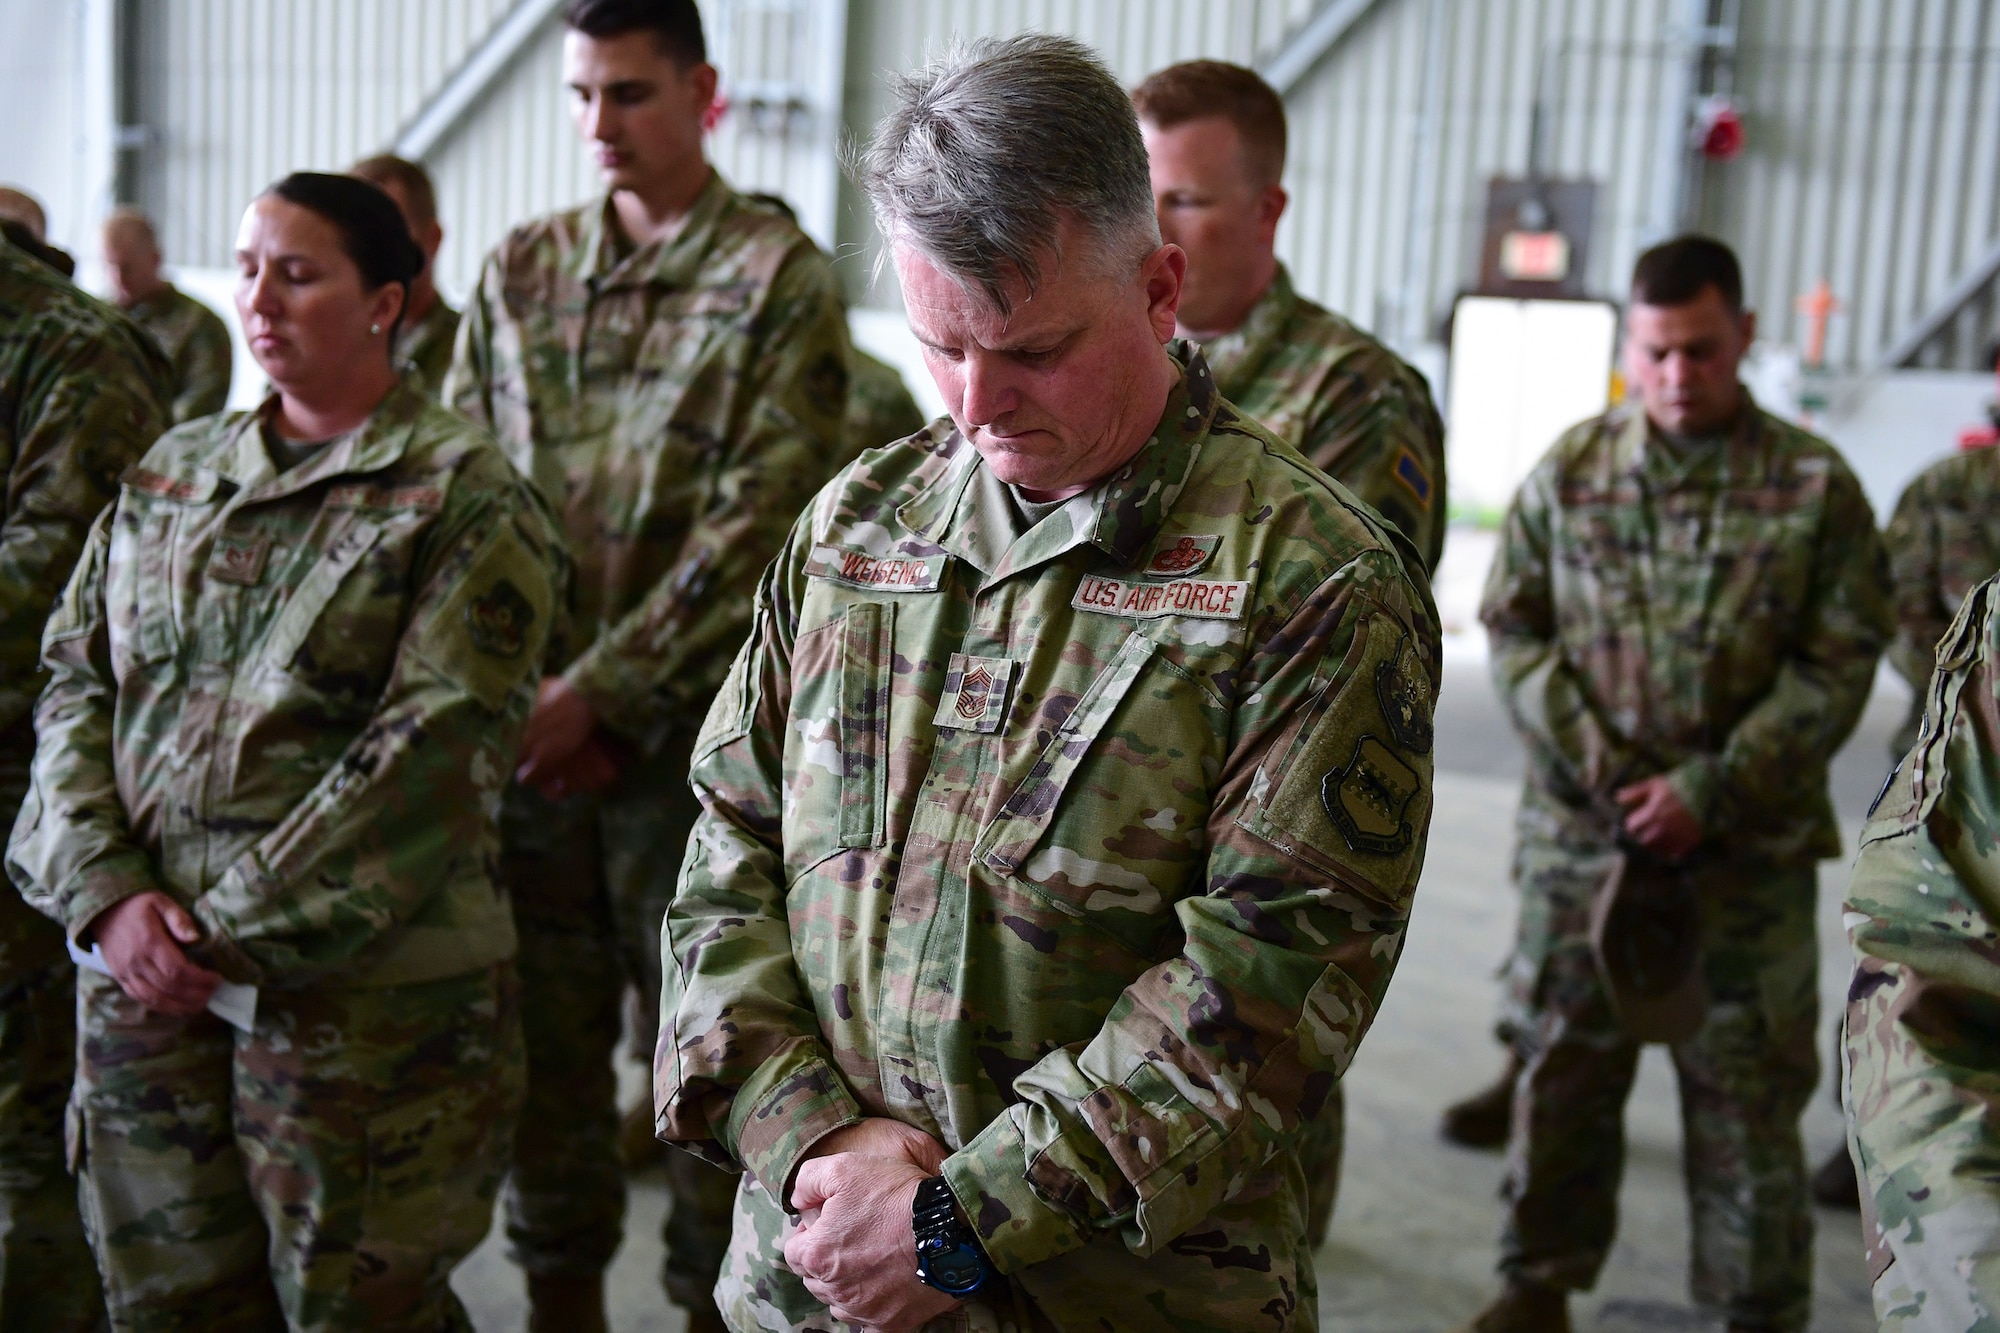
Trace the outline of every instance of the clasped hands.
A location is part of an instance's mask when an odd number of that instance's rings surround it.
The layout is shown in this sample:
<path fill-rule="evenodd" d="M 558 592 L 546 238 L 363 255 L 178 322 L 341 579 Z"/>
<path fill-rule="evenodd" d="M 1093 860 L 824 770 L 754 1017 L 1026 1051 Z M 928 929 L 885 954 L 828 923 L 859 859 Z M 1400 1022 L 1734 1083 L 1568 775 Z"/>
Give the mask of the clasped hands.
<path fill-rule="evenodd" d="M 624 766 L 625 756 L 601 728 L 591 704 L 560 675 L 542 679 L 535 704 L 524 730 L 516 779 L 537 789 L 546 799 L 559 802 L 570 796 L 600 791 L 614 783 Z"/>
<path fill-rule="evenodd" d="M 1613 795 L 1625 812 L 1623 826 L 1625 833 L 1647 850 L 1667 862 L 1678 862 L 1694 851 L 1702 839 L 1701 827 L 1680 799 L 1668 778 L 1662 774 L 1618 789 Z"/>
<path fill-rule="evenodd" d="M 911 1206 L 920 1183 L 939 1174 L 948 1151 L 936 1138 L 897 1120 L 871 1117 L 818 1139 L 796 1172 L 789 1199 L 798 1216 L 783 1245 L 784 1261 L 835 1318 L 875 1333 L 906 1333 L 957 1307 L 959 1300 L 924 1285 L 917 1277 Z"/>

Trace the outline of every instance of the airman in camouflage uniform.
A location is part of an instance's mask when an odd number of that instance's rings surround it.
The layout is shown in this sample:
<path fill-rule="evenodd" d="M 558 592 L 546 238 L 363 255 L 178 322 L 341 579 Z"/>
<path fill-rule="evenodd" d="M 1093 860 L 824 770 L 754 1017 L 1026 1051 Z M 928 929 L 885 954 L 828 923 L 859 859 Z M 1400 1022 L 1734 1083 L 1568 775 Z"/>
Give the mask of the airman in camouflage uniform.
<path fill-rule="evenodd" d="M 115 1329 L 434 1329 L 465 1324 L 446 1277 L 487 1231 L 522 1081 L 511 913 L 495 876 L 498 807 L 551 632 L 559 632 L 562 559 L 552 517 L 485 434 L 400 384 L 363 425 L 281 471 L 265 411 L 217 415 L 168 434 L 124 475 L 122 494 L 100 520 L 48 629 L 33 783 L 8 851 L 8 870 L 31 903 L 80 937 L 114 904 L 162 891 L 192 914 L 204 937 L 190 952 L 230 980 L 260 987 L 253 1031 L 237 1032 L 209 1013 L 183 1019 L 148 1009 L 107 976 L 84 974 L 73 1146 L 86 1215 Z"/>
<path fill-rule="evenodd" d="M 167 283 L 161 290 L 126 308 L 125 313 L 155 340 L 172 365 L 176 386 L 171 419 L 175 425 L 221 411 L 227 402 L 231 382 L 233 351 L 226 322 L 205 304 Z"/>
<path fill-rule="evenodd" d="M 1969 591 L 2000 570 L 2000 449 L 1988 447 L 1964 451 L 1934 463 L 1906 486 L 1884 531 L 1894 582 L 1897 631 L 1888 659 L 1913 689 L 1910 714 L 1891 745 L 1891 760 L 1899 759 L 1914 745 L 1939 642 Z"/>
<path fill-rule="evenodd" d="M 2000 1123 L 2000 1078 L 1992 1053 L 2000 1043 L 2000 968 L 1993 945 L 2000 932 L 2000 891 L 1993 852 L 2000 829 L 2000 585 L 1990 579 L 1973 590 L 1940 640 L 1935 677 L 1925 682 L 1922 735 L 1873 808 L 1848 889 L 1845 920 L 1857 959 L 1847 1007 L 1845 1096 L 1851 1148 L 1864 1177 L 1863 1220 L 1876 1311 L 1882 1330 L 1936 1333 L 1991 1333 L 2000 1327 L 2000 1190 L 1995 1187 L 1996 1123 Z"/>
<path fill-rule="evenodd" d="M 1318 1305 L 1295 1140 L 1324 1104 L 1380 1006 L 1401 942 L 1428 832 L 1437 628 L 1426 585 L 1381 520 L 1223 399 L 1198 347 L 1169 338 L 1181 258 L 1154 231 L 1138 128 L 1118 84 L 1087 49 L 1067 39 L 1034 35 L 978 45 L 909 79 L 864 168 L 916 328 L 953 418 L 854 463 L 823 490 L 764 579 L 754 629 L 696 743 L 693 782 L 704 806 L 666 927 L 670 955 L 654 1078 L 663 1136 L 745 1172 L 719 1301 L 734 1330 L 906 1325 L 836 1293 L 845 1261 L 864 1299 L 951 1310 L 950 1296 L 914 1285 L 913 1172 L 941 1183 L 996 1277 L 933 1328 L 1313 1329 Z M 930 256 L 972 232 L 935 219 L 976 216 L 978 244 L 1041 255 L 1041 269 L 948 270 Z M 955 187 L 918 222 L 895 212 L 897 181 Z M 1054 183 L 1021 166 L 1066 136 L 1082 167 Z M 863 1145 L 871 1133 L 936 1149 L 889 1162 Z M 904 1192 L 900 1228 L 890 1199 L 844 1202 L 866 1188 Z M 856 1208 L 887 1220 L 857 1242 Z"/>
<path fill-rule="evenodd" d="M 1221 392 L 1245 414 L 1297 447 L 1313 463 L 1382 513 L 1409 538 L 1432 573 L 1442 558 L 1446 529 L 1446 480 L 1442 422 L 1422 375 L 1356 326 L 1297 294 L 1283 265 L 1242 326 L 1206 344 Z"/>
<path fill-rule="evenodd" d="M 178 424 L 223 410 L 231 387 L 233 350 L 227 323 L 206 305 L 176 288 L 161 275 L 162 254 L 151 221 L 138 209 L 120 208 L 106 221 L 103 231 L 103 255 L 117 302 L 127 315 L 152 337 L 172 366 L 174 381 L 170 424 Z"/>
<path fill-rule="evenodd" d="M 561 514 L 579 567 L 573 656 L 551 666 L 585 699 L 626 766 L 609 790 L 555 801 L 523 784 L 511 790 L 505 815 L 508 878 L 522 930 L 529 1087 L 508 1194 L 508 1232 L 517 1262 L 534 1275 L 596 1279 L 621 1243 L 624 1200 L 612 1058 L 620 1027 L 619 997 L 629 978 L 652 1008 L 660 992 L 659 928 L 698 808 L 685 782 L 693 733 L 748 628 L 756 580 L 796 515 L 842 459 L 850 354 L 840 294 L 826 259 L 791 221 L 742 197 L 713 172 L 674 236 L 636 248 L 624 237 L 610 198 L 519 227 L 489 256 L 466 312 L 445 401 L 493 429 L 521 472 L 533 478 Z M 726 1239 L 730 1182 L 683 1154 L 674 1154 L 666 1288 L 681 1305 L 706 1312 Z"/>
<path fill-rule="evenodd" d="M 451 365 L 461 314 L 435 295 L 429 306 L 413 321 L 399 326 L 393 354 L 398 363 L 413 369 L 423 384 L 435 394 L 440 394 Z"/>
<path fill-rule="evenodd" d="M 1524 483 L 1506 519 L 1481 614 L 1492 637 L 1494 680 L 1531 752 L 1514 864 L 1523 902 L 1509 985 L 1525 1060 L 1509 1149 L 1503 1273 L 1560 1292 L 1591 1287 L 1611 1245 L 1622 1150 L 1620 1120 L 1640 1049 L 1620 1028 L 1592 958 L 1590 902 L 1632 832 L 1622 792 L 1662 774 L 1699 833 L 1681 862 L 1703 905 L 1703 973 L 1712 999 L 1701 1031 L 1671 1049 L 1681 1079 L 1698 1300 L 1727 1312 L 1733 1329 L 1803 1330 L 1810 1302 L 1811 1225 L 1797 1121 L 1815 1082 L 1815 861 L 1840 850 L 1825 781 L 1828 762 L 1857 719 L 1890 626 L 1884 558 L 1861 486 L 1830 445 L 1756 409 L 1745 394 L 1726 438 L 1674 443 L 1634 404 L 1569 430 Z"/>
<path fill-rule="evenodd" d="M 9 828 L 25 794 L 34 744 L 31 709 L 47 677 L 39 667 L 43 626 L 83 549 L 92 519 L 117 493 L 117 476 L 164 431 L 169 372 L 162 357 L 129 323 L 8 243 L 0 239 L 0 452 L 9 478 L 4 522 L 0 524 L 0 817 Z M 0 892 L 0 1333 L 59 1333 L 96 1327 L 103 1305 L 63 1153 L 63 1113 L 74 1077 L 75 969 L 65 954 L 62 933 L 10 892 Z"/>
<path fill-rule="evenodd" d="M 392 356 L 399 365 L 412 368 L 435 396 L 441 393 L 452 359 L 461 314 L 444 302 L 435 285 L 435 260 L 445 235 L 438 218 L 435 184 L 423 164 L 388 153 L 363 159 L 349 168 L 349 173 L 378 186 L 395 203 L 425 259 L 424 269 L 410 284 L 409 299 L 397 330 Z"/>

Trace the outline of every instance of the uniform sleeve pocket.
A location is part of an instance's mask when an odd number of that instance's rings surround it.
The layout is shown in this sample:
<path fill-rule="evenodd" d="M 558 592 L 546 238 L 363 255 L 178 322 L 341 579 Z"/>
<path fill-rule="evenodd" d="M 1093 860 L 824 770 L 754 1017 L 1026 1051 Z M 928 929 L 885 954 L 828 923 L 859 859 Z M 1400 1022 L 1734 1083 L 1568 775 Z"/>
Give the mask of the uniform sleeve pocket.
<path fill-rule="evenodd" d="M 538 674 L 553 617 L 554 591 L 546 561 L 506 522 L 488 537 L 444 600 L 416 630 L 414 653 L 432 668 L 494 712 L 503 709 L 511 692 L 525 680 Z"/>

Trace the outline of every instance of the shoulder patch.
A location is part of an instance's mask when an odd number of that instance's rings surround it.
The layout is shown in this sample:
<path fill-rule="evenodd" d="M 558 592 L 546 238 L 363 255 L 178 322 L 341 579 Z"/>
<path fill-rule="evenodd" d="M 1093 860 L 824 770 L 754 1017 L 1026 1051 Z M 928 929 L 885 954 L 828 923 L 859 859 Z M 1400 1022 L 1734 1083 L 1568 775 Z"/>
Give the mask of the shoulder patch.
<path fill-rule="evenodd" d="M 530 545 L 508 520 L 492 533 L 467 563 L 443 605 L 425 617 L 415 650 L 433 669 L 496 712 L 504 708 L 522 682 L 537 680 L 554 610 L 554 593 L 546 557 Z"/>
<path fill-rule="evenodd" d="M 1398 452 L 1393 469 L 1396 478 L 1428 511 L 1433 489 L 1431 479 L 1415 453 L 1406 447 L 1401 447 Z"/>
<path fill-rule="evenodd" d="M 1415 645 L 1411 637 L 1405 633 L 1393 657 L 1380 663 L 1375 670 L 1376 695 L 1391 736 L 1397 744 L 1420 755 L 1429 753 L 1434 745 L 1433 694 L 1429 678 L 1416 658 Z"/>
<path fill-rule="evenodd" d="M 474 597 L 467 603 L 465 615 L 469 635 L 475 648 L 490 655 L 509 659 L 521 656 L 536 618 L 534 607 L 511 579 L 503 575 L 484 592 Z"/>
<path fill-rule="evenodd" d="M 1321 802 L 1331 822 L 1351 850 L 1375 856 L 1394 856 L 1410 848 L 1415 836 L 1408 814 L 1423 785 L 1418 772 L 1374 736 L 1365 734 L 1356 741 L 1354 750 L 1344 766 L 1327 772 L 1321 780 Z"/>

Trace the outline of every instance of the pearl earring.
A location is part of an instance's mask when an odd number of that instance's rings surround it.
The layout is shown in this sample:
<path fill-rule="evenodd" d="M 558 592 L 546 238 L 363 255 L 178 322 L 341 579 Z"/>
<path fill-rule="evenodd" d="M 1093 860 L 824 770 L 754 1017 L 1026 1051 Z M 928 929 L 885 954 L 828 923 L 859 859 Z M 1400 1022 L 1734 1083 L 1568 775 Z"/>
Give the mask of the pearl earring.
<path fill-rule="evenodd" d="M 381 331 L 380 323 L 371 323 L 369 331 L 372 336 L 378 336 Z"/>

